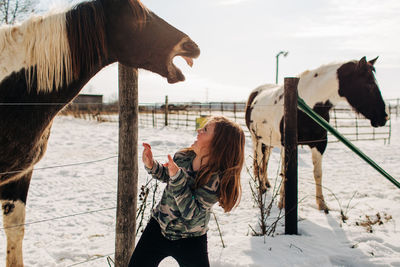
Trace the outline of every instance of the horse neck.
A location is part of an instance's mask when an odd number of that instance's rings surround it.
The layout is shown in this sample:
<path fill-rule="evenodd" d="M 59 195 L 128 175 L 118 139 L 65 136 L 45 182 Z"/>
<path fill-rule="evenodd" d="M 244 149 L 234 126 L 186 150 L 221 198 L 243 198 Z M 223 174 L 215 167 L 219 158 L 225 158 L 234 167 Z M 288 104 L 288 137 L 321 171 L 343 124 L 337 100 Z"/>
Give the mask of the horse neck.
<path fill-rule="evenodd" d="M 308 70 L 299 75 L 299 79 L 300 78 L 298 86 L 298 94 L 309 106 L 313 107 L 317 103 L 324 103 L 328 101 L 334 105 L 343 100 L 343 99 L 339 94 L 339 82 L 337 76 L 337 69 L 342 65 L 338 63 L 339 64 L 335 64 L 325 65 L 320 67 L 314 70 Z"/>
<path fill-rule="evenodd" d="M 100 1 L 94 1 L 82 3 L 73 9 L 67 12 L 66 17 L 67 31 L 72 63 L 71 69 L 72 69 L 74 80 L 79 79 L 82 74 L 87 74 L 96 73 L 100 67 L 101 68 L 110 63 L 108 60 L 108 54 L 107 39 L 105 27 L 105 15 L 102 2 Z"/>
<path fill-rule="evenodd" d="M 22 24 L 14 26 L 5 26 L 0 29 L 0 80 L 2 81 L 8 76 L 13 73 L 24 69 L 26 71 L 27 83 L 30 85 L 33 79 L 30 69 L 34 68 L 38 70 L 35 74 L 37 82 L 37 90 L 42 91 L 51 90 L 54 84 L 59 87 L 65 80 L 70 80 L 70 76 L 64 74 L 64 68 L 68 68 L 70 61 L 70 55 L 68 49 L 68 42 L 65 32 L 65 14 L 53 14 L 45 17 L 39 16 L 30 19 Z"/>
<path fill-rule="evenodd" d="M 101 18 L 104 13 L 98 0 L 90 3 L 81 4 L 67 12 L 32 18 L 20 25 L 0 27 L 0 102 L 26 102 L 67 103 L 73 99 L 87 82 L 101 69 L 110 63 L 107 59 L 107 49 L 105 45 L 104 21 L 100 19 L 93 22 L 93 18 Z M 50 105 L 46 108 L 42 108 L 44 114 L 56 114 L 64 105 Z"/>

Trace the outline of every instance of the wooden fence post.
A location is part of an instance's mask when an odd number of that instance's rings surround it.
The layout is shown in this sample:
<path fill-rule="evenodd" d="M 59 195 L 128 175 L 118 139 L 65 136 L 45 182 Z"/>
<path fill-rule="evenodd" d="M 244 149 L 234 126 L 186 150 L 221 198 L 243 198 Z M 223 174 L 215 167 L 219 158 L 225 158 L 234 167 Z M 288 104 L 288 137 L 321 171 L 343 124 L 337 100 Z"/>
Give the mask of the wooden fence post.
<path fill-rule="evenodd" d="M 163 125 L 168 126 L 168 96 L 165 96 L 165 124 Z"/>
<path fill-rule="evenodd" d="M 152 109 L 152 123 L 154 129 L 155 127 L 155 105 Z"/>
<path fill-rule="evenodd" d="M 285 186 L 285 234 L 297 234 L 298 232 L 297 222 L 298 210 L 297 203 L 298 205 L 298 200 L 297 159 L 298 156 L 297 151 L 297 141 L 298 136 L 297 131 L 297 87 L 299 79 L 290 77 L 284 79 L 284 140 L 285 162 L 285 181 L 283 186 Z"/>
<path fill-rule="evenodd" d="M 119 146 L 118 169 L 118 193 L 116 219 L 115 256 L 115 267 L 127 266 L 134 249 L 136 228 L 137 193 L 138 187 L 138 155 L 137 151 L 138 133 L 138 70 L 118 64 L 119 78 Z"/>
<path fill-rule="evenodd" d="M 236 123 L 236 102 L 233 103 L 234 107 L 233 106 L 234 109 L 234 120 Z"/>

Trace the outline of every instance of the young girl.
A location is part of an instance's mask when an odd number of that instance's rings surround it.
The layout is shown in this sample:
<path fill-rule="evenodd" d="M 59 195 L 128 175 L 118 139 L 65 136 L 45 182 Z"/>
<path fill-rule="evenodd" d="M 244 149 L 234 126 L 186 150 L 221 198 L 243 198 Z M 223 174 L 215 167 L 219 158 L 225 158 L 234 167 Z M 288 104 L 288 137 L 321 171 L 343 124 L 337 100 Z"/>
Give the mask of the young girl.
<path fill-rule="evenodd" d="M 153 177 L 167 183 L 160 202 L 152 212 L 152 217 L 146 227 L 136 247 L 130 260 L 129 267 L 150 267 L 157 266 L 165 257 L 172 256 L 181 266 L 209 266 L 207 247 L 207 231 L 212 207 L 217 201 L 226 213 L 239 203 L 241 193 L 240 176 L 244 160 L 244 152 L 245 136 L 243 131 L 239 125 L 224 117 L 212 117 L 202 129 L 198 130 L 197 140 L 191 146 L 176 153 L 173 159 L 169 154 L 167 163 L 161 164 L 153 159 L 151 148 L 149 144 L 143 143 L 144 149 L 142 158 L 146 169 Z"/>

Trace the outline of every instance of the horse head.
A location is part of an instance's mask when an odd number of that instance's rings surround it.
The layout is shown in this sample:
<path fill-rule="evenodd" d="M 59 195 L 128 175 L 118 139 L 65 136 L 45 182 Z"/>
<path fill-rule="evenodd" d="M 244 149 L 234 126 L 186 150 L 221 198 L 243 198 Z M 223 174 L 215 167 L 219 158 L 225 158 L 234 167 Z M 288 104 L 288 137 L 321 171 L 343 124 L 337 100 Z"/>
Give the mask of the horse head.
<path fill-rule="evenodd" d="M 356 112 L 360 113 L 368 119 L 373 127 L 385 126 L 388 116 L 385 109 L 385 104 L 378 86 L 375 79 L 374 73 L 375 71 L 374 64 L 378 57 L 367 62 L 366 57 L 360 59 L 362 60 L 348 62 L 342 65 L 337 71 L 339 83 L 339 95 L 346 98 L 349 104 L 354 108 Z"/>
<path fill-rule="evenodd" d="M 110 61 L 117 61 L 127 66 L 146 69 L 159 74 L 167 79 L 169 83 L 174 83 L 185 80 L 185 78 L 181 71 L 172 63 L 175 56 L 182 56 L 191 67 L 193 63 L 193 58 L 199 57 L 200 51 L 197 45 L 187 35 L 173 27 L 141 4 L 139 0 L 104 0 L 105 20 L 108 50 Z"/>

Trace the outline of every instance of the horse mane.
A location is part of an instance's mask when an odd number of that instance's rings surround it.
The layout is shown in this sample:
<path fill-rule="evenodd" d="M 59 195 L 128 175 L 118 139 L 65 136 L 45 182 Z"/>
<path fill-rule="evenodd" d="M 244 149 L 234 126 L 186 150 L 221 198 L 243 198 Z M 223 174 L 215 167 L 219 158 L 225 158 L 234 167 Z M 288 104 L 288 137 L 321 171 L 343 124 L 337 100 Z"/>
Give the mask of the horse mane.
<path fill-rule="evenodd" d="M 40 16 L 32 17 L 21 24 L 11 26 L 5 25 L 0 28 L 0 80 L 2 80 L 13 72 L 17 72 L 24 68 L 27 82 L 29 88 L 31 87 L 36 75 L 37 87 L 37 91 L 51 91 L 54 87 L 58 88 L 64 83 L 68 83 L 72 80 L 72 76 L 69 71 L 71 68 L 71 60 L 70 51 L 65 26 L 65 14 L 52 14 L 45 16 Z"/>
<path fill-rule="evenodd" d="M 32 17 L 21 24 L 11 26 L 7 25 L 0 27 L 0 81 L 15 72 L 25 69 L 25 73 L 28 89 L 36 88 L 37 92 L 51 92 L 69 84 L 81 74 L 92 72 L 95 67 L 101 65 L 103 59 L 107 58 L 107 51 L 105 27 L 104 0 L 95 0 L 79 4 L 69 10 L 55 14 L 50 14 Z M 127 0 L 139 27 L 143 25 L 149 12 L 145 6 L 138 0 Z"/>
<path fill-rule="evenodd" d="M 73 74 L 73 78 L 77 79 L 82 71 L 90 74 L 98 64 L 102 65 L 102 60 L 107 58 L 108 50 L 106 43 L 104 1 L 92 1 L 90 2 L 85 2 L 77 5 L 67 13 L 67 28 L 71 52 Z M 139 0 L 129 0 L 128 2 L 139 29 L 146 22 L 146 18 L 149 11 Z"/>
<path fill-rule="evenodd" d="M 79 4 L 69 11 L 67 13 L 67 31 L 71 52 L 73 76 L 74 79 L 77 79 L 82 72 L 91 73 L 97 64 L 102 64 L 102 59 L 107 57 L 106 37 L 105 28 L 105 23 L 103 6 L 100 1 L 94 1 L 92 2 L 86 2 Z"/>
<path fill-rule="evenodd" d="M 315 74 L 319 75 L 323 75 L 329 72 L 335 71 L 336 69 L 340 67 L 340 65 L 344 64 L 346 62 L 333 62 L 331 63 L 322 65 L 317 68 L 309 70 L 306 70 L 299 74 L 298 77 L 301 78 L 311 74 L 315 75 Z"/>
<path fill-rule="evenodd" d="M 130 5 L 135 18 L 137 19 L 137 24 L 138 22 L 139 27 L 142 27 L 146 21 L 147 15 L 149 14 L 149 10 L 142 4 L 140 0 L 129 0 Z"/>
<path fill-rule="evenodd" d="M 321 65 L 320 67 L 310 70 L 306 70 L 296 77 L 300 78 L 298 86 L 298 90 L 299 96 L 309 103 L 309 105 L 314 105 L 318 102 L 325 102 L 329 100 L 332 104 L 336 105 L 341 99 L 338 91 L 339 89 L 339 83 L 337 75 L 337 71 L 344 62 L 339 63 L 337 62 L 332 62 L 332 63 Z M 325 88 L 322 91 L 321 88 Z"/>

